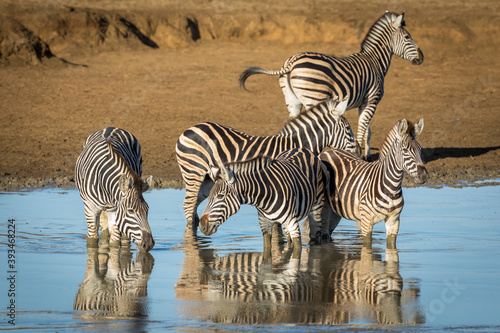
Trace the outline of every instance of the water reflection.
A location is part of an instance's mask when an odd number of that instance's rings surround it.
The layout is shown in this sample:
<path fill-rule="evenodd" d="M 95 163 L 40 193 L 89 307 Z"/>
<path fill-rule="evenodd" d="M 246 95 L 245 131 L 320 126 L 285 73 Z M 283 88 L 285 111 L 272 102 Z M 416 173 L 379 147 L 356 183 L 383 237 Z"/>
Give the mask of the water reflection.
<path fill-rule="evenodd" d="M 147 292 L 147 285 L 154 263 L 154 259 L 151 254 L 139 252 L 134 260 L 129 245 L 121 248 L 110 247 L 105 244 L 97 248 L 88 248 L 88 257 L 84 279 L 75 295 L 73 310 L 82 311 L 77 314 L 79 319 L 94 321 L 116 319 L 142 318 L 148 315 Z"/>
<path fill-rule="evenodd" d="M 338 248 L 333 244 L 304 248 L 299 260 L 275 251 L 270 259 L 265 259 L 260 252 L 233 253 L 221 256 L 206 243 L 201 242 L 195 236 L 184 243 L 185 258 L 182 271 L 175 287 L 177 298 L 191 302 L 182 302 L 182 312 L 187 316 L 218 323 L 249 324 L 281 324 L 285 323 L 312 324 L 376 323 L 381 324 L 413 324 L 422 323 L 426 320 L 419 304 L 419 280 L 403 280 L 399 273 L 399 256 L 397 250 L 386 250 L 385 255 L 377 254 L 366 248 L 361 248 L 353 252 Z"/>

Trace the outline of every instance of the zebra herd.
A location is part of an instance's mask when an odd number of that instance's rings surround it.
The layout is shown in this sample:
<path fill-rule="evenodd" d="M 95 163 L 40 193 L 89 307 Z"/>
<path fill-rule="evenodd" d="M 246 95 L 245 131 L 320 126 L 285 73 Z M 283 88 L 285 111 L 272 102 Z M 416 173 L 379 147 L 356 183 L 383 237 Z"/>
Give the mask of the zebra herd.
<path fill-rule="evenodd" d="M 267 136 L 253 136 L 220 124 L 206 122 L 193 126 L 180 135 L 176 145 L 176 155 L 186 190 L 183 207 L 187 222 L 187 228 L 198 229 L 207 235 L 213 234 L 226 219 L 237 212 L 241 203 L 257 206 L 259 221 L 264 238 L 264 251 L 269 251 L 271 230 L 275 222 L 282 226 L 294 248 L 294 254 L 300 253 L 300 230 L 298 222 L 308 216 L 310 238 L 318 242 L 329 238 L 342 217 L 357 221 L 360 225 L 365 246 L 371 246 L 371 231 L 374 224 L 386 220 L 387 248 L 395 247 L 403 201 L 401 183 L 405 171 L 419 183 L 425 182 L 428 176 L 420 156 L 421 148 L 416 139 L 424 127 L 422 118 L 415 126 L 403 118 L 392 127 L 383 143 L 378 161 L 371 162 L 369 123 L 384 93 L 383 84 L 393 54 L 420 66 L 423 60 L 423 54 L 404 27 L 404 14 L 386 12 L 371 27 L 362 43 L 360 52 L 343 58 L 309 52 L 300 53 L 290 57 L 279 71 L 271 71 L 258 67 L 250 67 L 239 76 L 239 83 L 244 89 L 246 80 L 253 74 L 277 75 L 291 117 L 278 134 Z M 99 223 L 104 234 L 109 228 L 112 243 L 119 241 L 121 232 L 131 239 L 142 252 L 153 248 L 154 242 L 147 220 L 148 207 L 141 194 L 151 185 L 152 179 L 141 180 L 142 160 L 139 143 L 132 134 L 118 128 L 108 128 L 90 135 L 76 164 L 76 183 L 84 203 L 88 227 L 88 244 L 96 242 Z M 353 133 L 343 113 L 351 108 L 359 108 L 357 137 Z M 208 197 L 208 203 L 201 217 L 197 213 L 197 208 Z M 108 224 L 101 222 L 99 216 L 104 211 L 108 215 Z M 364 159 L 360 158 L 362 148 L 358 143 L 364 142 Z"/>

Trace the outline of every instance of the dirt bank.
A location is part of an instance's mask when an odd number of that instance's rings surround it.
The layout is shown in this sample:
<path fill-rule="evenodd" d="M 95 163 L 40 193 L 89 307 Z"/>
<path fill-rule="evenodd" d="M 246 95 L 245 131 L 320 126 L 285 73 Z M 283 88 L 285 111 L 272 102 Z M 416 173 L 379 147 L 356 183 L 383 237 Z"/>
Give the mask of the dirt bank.
<path fill-rule="evenodd" d="M 276 77 L 254 76 L 247 81 L 250 94 L 238 88 L 237 77 L 246 66 L 255 65 L 279 70 L 284 60 L 295 53 L 306 50 L 345 55 L 359 51 L 361 41 L 372 23 L 387 9 L 398 12 L 405 10 L 407 28 L 426 55 L 421 67 L 395 57 L 385 81 L 385 94 L 372 121 L 372 146 L 376 148 L 395 121 L 402 118 L 413 120 L 425 118 L 425 129 L 419 138 L 431 177 L 428 185 L 454 185 L 469 181 L 500 178 L 500 146 L 499 111 L 500 61 L 498 56 L 499 32 L 498 21 L 500 4 L 494 0 L 468 4 L 457 1 L 435 1 L 409 2 L 387 7 L 386 1 L 336 2 L 334 7 L 329 1 L 277 1 L 272 4 L 262 1 L 154 1 L 144 5 L 139 1 L 85 1 L 60 3 L 54 0 L 41 5 L 34 1 L 4 2 L 0 7 L 0 191 L 45 186 L 73 186 L 73 168 L 86 136 L 107 126 L 121 127 L 134 133 L 141 143 L 144 157 L 144 174 L 154 174 L 156 187 L 182 187 L 174 152 L 175 143 L 179 135 L 191 125 L 208 120 L 222 123 L 255 135 L 270 135 L 278 132 L 287 116 L 284 100 Z M 350 110 L 348 116 L 354 130 L 357 126 L 357 111 Z"/>

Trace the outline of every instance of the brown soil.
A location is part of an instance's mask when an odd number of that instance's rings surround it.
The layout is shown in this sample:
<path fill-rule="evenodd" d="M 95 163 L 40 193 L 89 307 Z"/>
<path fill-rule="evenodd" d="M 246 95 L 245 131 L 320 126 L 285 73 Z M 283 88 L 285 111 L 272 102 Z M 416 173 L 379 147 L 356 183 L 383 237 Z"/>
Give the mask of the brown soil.
<path fill-rule="evenodd" d="M 395 121 L 404 117 L 414 121 L 425 117 L 425 129 L 419 138 L 431 177 L 428 185 L 456 185 L 466 181 L 500 178 L 499 78 L 500 70 L 499 44 L 500 28 L 498 24 L 500 2 L 493 0 L 469 3 L 457 0 L 408 1 L 403 5 L 385 1 L 281 1 L 183 0 L 150 1 L 146 6 L 139 0 L 116 1 L 69 1 L 64 4 L 56 0 L 43 2 L 10 0 L 0 3 L 0 190 L 47 186 L 72 186 L 75 162 L 88 135 L 107 126 L 117 126 L 131 131 L 139 140 L 143 149 L 144 174 L 154 174 L 156 187 L 182 187 L 174 150 L 176 139 L 188 127 L 203 121 L 219 122 L 255 135 L 276 134 L 288 117 L 277 77 L 253 76 L 247 82 L 250 93 L 239 89 L 237 78 L 244 67 L 254 65 L 277 70 L 289 56 L 301 51 L 313 51 L 346 55 L 359 51 L 360 43 L 371 24 L 387 9 L 398 12 L 405 10 L 407 28 L 426 56 L 422 66 L 415 66 L 395 56 L 385 82 L 385 94 L 372 121 L 372 146 L 376 148 Z M 355 130 L 357 124 L 357 111 L 351 109 L 347 116 Z"/>

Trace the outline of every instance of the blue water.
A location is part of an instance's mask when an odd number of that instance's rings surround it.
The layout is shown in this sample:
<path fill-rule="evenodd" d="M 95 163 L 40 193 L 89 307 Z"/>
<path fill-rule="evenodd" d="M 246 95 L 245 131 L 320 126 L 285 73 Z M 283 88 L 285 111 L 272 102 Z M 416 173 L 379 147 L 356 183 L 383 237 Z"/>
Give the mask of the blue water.
<path fill-rule="evenodd" d="M 246 205 L 211 237 L 184 235 L 185 222 L 182 207 L 184 190 L 154 190 L 144 194 L 150 208 L 149 220 L 156 244 L 150 255 L 139 256 L 133 245 L 129 251 L 125 244 L 121 250 L 104 247 L 87 250 L 85 241 L 86 227 L 82 203 L 77 191 L 57 189 L 0 194 L 0 330 L 31 329 L 50 331 L 239 331 L 255 328 L 265 331 L 328 331 L 334 329 L 384 330 L 389 329 L 416 331 L 455 329 L 475 331 L 500 329 L 500 186 L 473 188 L 413 188 L 404 190 L 405 202 L 396 251 L 385 250 L 384 224 L 375 225 L 373 250 L 362 249 L 354 221 L 342 220 L 335 233 L 333 244 L 304 248 L 300 260 L 292 259 L 284 248 L 284 254 L 274 251 L 272 261 L 262 259 L 262 239 L 255 209 Z M 15 257 L 8 263 L 9 224 L 15 225 Z M 12 300 L 15 305 L 15 318 L 8 308 Z M 81 310 L 83 305 L 94 310 Z M 13 275 L 12 285 L 7 279 Z"/>

